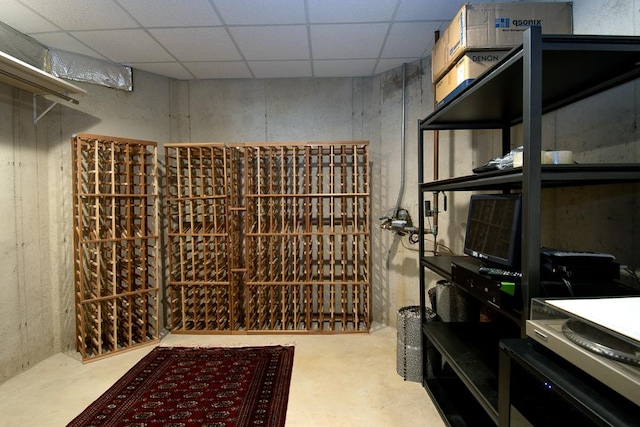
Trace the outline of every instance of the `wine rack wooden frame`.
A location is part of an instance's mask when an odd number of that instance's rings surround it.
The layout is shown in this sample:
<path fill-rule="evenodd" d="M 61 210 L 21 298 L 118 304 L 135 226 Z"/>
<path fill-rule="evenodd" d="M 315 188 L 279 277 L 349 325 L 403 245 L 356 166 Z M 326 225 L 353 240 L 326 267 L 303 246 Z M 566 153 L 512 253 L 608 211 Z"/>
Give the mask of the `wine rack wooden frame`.
<path fill-rule="evenodd" d="M 219 143 L 199 144 L 165 144 L 166 174 L 166 195 L 168 231 L 170 326 L 173 333 L 208 333 L 236 331 L 242 328 L 241 295 L 240 283 L 231 281 L 231 236 L 237 236 L 240 229 L 234 230 L 230 221 L 229 203 L 230 173 L 228 162 L 228 147 Z"/>
<path fill-rule="evenodd" d="M 158 193 L 157 144 L 153 142 L 79 133 L 72 138 L 73 188 L 74 272 L 76 315 L 76 346 L 84 361 L 93 360 L 104 356 L 143 345 L 159 342 L 159 282 Z"/>
<path fill-rule="evenodd" d="M 243 198 L 243 204 L 237 207 L 244 219 L 244 297 L 245 327 L 248 332 L 307 332 L 326 333 L 367 332 L 370 326 L 369 235 L 369 173 L 368 142 L 364 141 L 349 142 L 236 144 L 231 146 L 235 153 L 236 169 L 243 170 Z"/>

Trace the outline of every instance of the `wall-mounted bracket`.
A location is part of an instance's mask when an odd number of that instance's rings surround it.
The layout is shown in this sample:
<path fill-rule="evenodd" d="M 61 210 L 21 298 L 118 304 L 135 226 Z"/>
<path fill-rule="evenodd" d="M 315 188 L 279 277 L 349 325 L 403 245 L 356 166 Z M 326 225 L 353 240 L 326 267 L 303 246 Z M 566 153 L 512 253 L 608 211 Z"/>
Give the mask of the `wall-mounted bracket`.
<path fill-rule="evenodd" d="M 57 101 L 52 101 L 52 104 L 47 107 L 42 113 L 38 115 L 37 110 L 37 94 L 33 94 L 33 122 L 35 126 L 39 120 L 43 117 L 57 105 L 60 103 Z"/>

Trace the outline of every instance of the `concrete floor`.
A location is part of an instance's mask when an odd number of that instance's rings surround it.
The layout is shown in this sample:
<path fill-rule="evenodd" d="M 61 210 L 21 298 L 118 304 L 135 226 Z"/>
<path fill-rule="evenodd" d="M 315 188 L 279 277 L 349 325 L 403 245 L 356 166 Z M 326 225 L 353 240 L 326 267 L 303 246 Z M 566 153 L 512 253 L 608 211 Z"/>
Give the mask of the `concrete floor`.
<path fill-rule="evenodd" d="M 406 381 L 396 372 L 396 354 L 397 346 L 396 329 L 375 324 L 370 334 L 324 335 L 168 335 L 162 339 L 161 345 L 176 346 L 229 346 L 291 344 L 296 346 L 286 423 L 287 427 L 342 426 L 388 427 L 417 426 L 439 427 L 444 425 L 426 392 L 419 383 Z M 57 354 L 19 375 L 0 385 L 0 424 L 6 427 L 21 426 L 47 427 L 64 426 L 99 396 L 139 360 L 151 350 L 151 345 L 83 365 L 77 354 Z"/>

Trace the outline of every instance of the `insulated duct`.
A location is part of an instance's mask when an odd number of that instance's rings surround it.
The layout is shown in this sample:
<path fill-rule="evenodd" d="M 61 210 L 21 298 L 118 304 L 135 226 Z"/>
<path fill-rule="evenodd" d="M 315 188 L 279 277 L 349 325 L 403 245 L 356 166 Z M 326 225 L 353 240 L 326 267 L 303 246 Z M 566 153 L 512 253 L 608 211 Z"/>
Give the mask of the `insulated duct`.
<path fill-rule="evenodd" d="M 42 70 L 44 65 L 47 52 L 46 47 L 32 38 L 21 33 L 1 22 L 0 23 L 0 50 L 10 56 L 18 59 L 32 66 Z"/>
<path fill-rule="evenodd" d="M 132 73 L 131 68 L 99 59 L 60 50 L 49 49 L 45 66 L 46 70 L 54 76 L 70 80 L 89 83 L 127 91 L 132 91 Z"/>
<path fill-rule="evenodd" d="M 65 51 L 48 48 L 34 39 L 21 33 L 0 21 L 0 50 L 11 56 L 57 77 L 75 81 L 89 83 L 132 92 L 132 72 L 131 68 L 107 61 Z"/>

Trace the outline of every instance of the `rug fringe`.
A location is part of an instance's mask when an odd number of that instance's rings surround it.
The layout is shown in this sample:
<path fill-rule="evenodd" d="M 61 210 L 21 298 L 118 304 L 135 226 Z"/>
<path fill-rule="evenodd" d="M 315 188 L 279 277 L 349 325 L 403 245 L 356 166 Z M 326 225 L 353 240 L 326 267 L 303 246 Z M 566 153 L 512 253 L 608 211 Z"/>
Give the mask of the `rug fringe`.
<path fill-rule="evenodd" d="M 293 342 L 288 342 L 290 343 L 278 344 L 271 343 L 267 344 L 257 344 L 253 345 L 241 344 L 234 345 L 236 344 L 227 345 L 229 344 L 212 344 L 208 345 L 196 344 L 168 344 L 160 343 L 155 347 L 170 348 L 191 348 L 195 349 L 208 348 L 244 348 L 267 347 L 295 347 L 297 343 Z"/>

